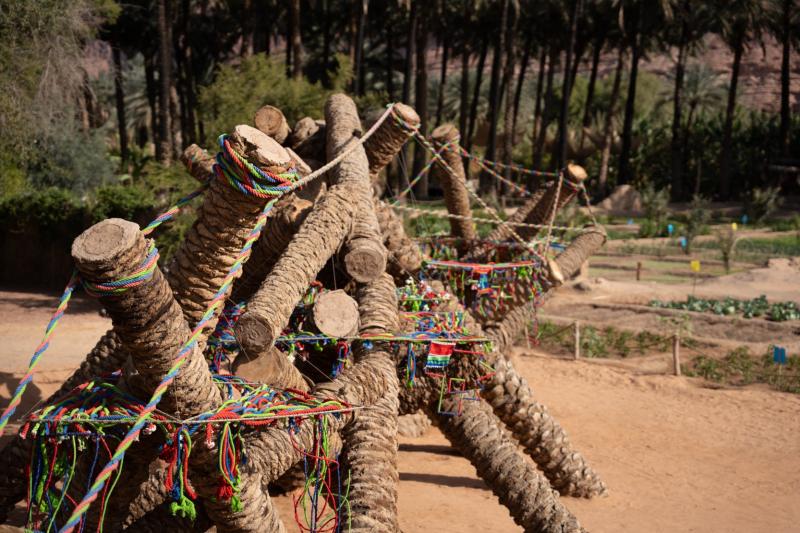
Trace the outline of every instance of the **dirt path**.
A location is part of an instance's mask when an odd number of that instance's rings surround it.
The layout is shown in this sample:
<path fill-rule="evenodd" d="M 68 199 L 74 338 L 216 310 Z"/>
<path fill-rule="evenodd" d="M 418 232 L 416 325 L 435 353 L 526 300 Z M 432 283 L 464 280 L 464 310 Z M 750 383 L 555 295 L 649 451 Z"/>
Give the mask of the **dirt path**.
<path fill-rule="evenodd" d="M 527 355 L 517 361 L 536 393 L 568 431 L 572 440 L 609 484 L 610 497 L 593 500 L 562 499 L 591 532 L 637 531 L 772 532 L 796 531 L 800 516 L 795 497 L 800 491 L 800 397 L 756 388 L 720 390 L 704 389 L 696 379 L 643 375 L 634 368 L 620 368 L 601 363 L 568 361 Z M 450 531 L 519 532 L 504 508 L 478 478 L 470 464 L 454 452 L 436 429 L 418 439 L 402 438 L 399 461 L 401 526 L 405 532 Z M 0 368 L 12 382 L 25 365 L 46 324 L 50 311 L 45 297 L 3 292 L 0 296 L 0 317 L 3 341 L 0 345 Z M 43 395 L 54 389 L 57 378 L 77 363 L 109 325 L 87 302 L 79 315 L 68 315 L 53 345 L 47 380 L 38 383 Z M 288 526 L 292 526 L 291 498 L 282 496 L 277 502 Z M 0 386 L 0 398 L 8 398 L 8 389 Z M 31 306 L 32 299 L 42 303 Z"/>

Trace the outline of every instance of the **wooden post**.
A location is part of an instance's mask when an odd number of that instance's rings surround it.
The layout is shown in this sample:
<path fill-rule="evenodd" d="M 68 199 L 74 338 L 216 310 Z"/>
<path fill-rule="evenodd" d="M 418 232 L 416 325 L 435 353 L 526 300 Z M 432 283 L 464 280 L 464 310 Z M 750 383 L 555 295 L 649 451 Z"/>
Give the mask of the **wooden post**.
<path fill-rule="evenodd" d="M 579 321 L 575 321 L 574 326 L 574 360 L 578 360 L 580 355 L 580 328 Z"/>
<path fill-rule="evenodd" d="M 640 281 L 641 280 L 642 262 L 640 261 L 637 262 L 636 273 L 636 281 Z"/>
<path fill-rule="evenodd" d="M 680 335 L 676 332 L 673 336 L 673 350 L 672 348 L 673 356 L 673 368 L 675 376 L 681 376 L 680 357 Z"/>

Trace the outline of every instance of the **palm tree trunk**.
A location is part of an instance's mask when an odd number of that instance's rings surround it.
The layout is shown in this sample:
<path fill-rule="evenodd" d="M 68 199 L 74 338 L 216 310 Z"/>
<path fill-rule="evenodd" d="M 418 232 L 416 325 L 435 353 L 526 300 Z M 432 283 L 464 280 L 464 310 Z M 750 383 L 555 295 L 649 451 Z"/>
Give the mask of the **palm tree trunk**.
<path fill-rule="evenodd" d="M 553 114 L 551 110 L 552 98 L 552 89 L 553 79 L 559 53 L 557 48 L 554 45 L 550 50 L 546 83 L 544 94 L 544 102 L 540 124 L 538 127 L 537 137 L 535 141 L 533 160 L 533 165 L 535 169 L 541 169 L 544 153 L 547 129 Z"/>
<path fill-rule="evenodd" d="M 678 50 L 678 57 L 676 66 L 675 83 L 673 101 L 673 110 L 671 152 L 672 184 L 672 198 L 676 200 L 681 198 L 683 193 L 682 189 L 683 185 L 682 175 L 683 171 L 683 157 L 681 147 L 681 121 L 682 103 L 681 99 L 685 69 L 686 47 L 686 41 L 688 37 L 688 23 L 685 19 L 682 24 Z"/>
<path fill-rule="evenodd" d="M 399 380 L 393 380 L 377 402 L 368 409 L 358 412 L 350 425 L 343 430 L 343 463 L 351 474 L 349 519 L 353 531 L 393 533 L 399 531 L 397 508 L 399 475 L 397 468 L 397 421 Z M 374 334 L 391 333 L 397 329 L 397 299 L 395 286 L 391 277 L 384 273 L 379 279 L 358 287 L 356 295 L 360 312 L 360 334 Z M 359 348 L 354 355 L 357 363 L 363 361 L 365 351 Z"/>
<path fill-rule="evenodd" d="M 733 122 L 735 113 L 738 81 L 742 56 L 744 47 L 744 40 L 742 36 L 739 36 L 734 45 L 734 58 L 733 62 L 725 116 L 719 161 L 720 175 L 719 191 L 722 199 L 726 199 L 730 196 L 731 188 L 730 178 L 731 176 L 731 170 L 730 161 L 732 153 L 731 146 Z"/>
<path fill-rule="evenodd" d="M 121 53 L 118 43 L 112 44 L 112 51 L 114 71 L 115 98 L 121 163 L 120 165 L 122 173 L 126 172 L 128 156 L 128 134 L 126 120 L 125 105 Z"/>
<path fill-rule="evenodd" d="M 129 348 L 137 379 L 127 382 L 137 396 L 149 397 L 162 378 L 170 372 L 175 355 L 190 336 L 190 328 L 161 271 L 157 268 L 148 282 L 121 293 L 104 297 L 101 301 L 115 323 L 126 325 L 118 331 L 121 341 Z M 95 283 L 105 283 L 121 278 L 141 265 L 147 253 L 148 246 L 136 223 L 108 220 L 95 225 L 77 238 L 72 248 L 72 255 L 83 279 Z M 270 507 L 268 497 L 260 489 L 260 482 L 255 491 L 250 487 L 253 477 L 245 473 L 242 477 L 242 511 L 232 512 L 230 502 L 216 501 L 218 454 L 201 447 L 196 450 L 192 470 L 202 475 L 193 476 L 194 486 L 203 499 L 209 515 L 218 526 L 234 526 L 241 531 L 257 531 L 261 523 L 255 517 Z M 211 410 L 222 404 L 220 392 L 213 381 L 200 347 L 195 345 L 188 359 L 159 404 L 159 409 L 182 418 Z M 148 470 L 129 465 L 125 480 L 114 493 L 115 502 L 131 501 L 138 491 L 138 487 L 147 480 Z M 146 445 L 130 452 L 132 458 L 148 450 Z M 111 520 L 119 519 L 120 514 L 114 513 Z"/>
<path fill-rule="evenodd" d="M 624 48 L 620 48 L 612 86 L 609 108 L 607 112 L 604 128 L 603 139 L 601 153 L 601 161 L 598 179 L 598 187 L 602 195 L 608 191 L 607 190 L 608 170 L 610 159 L 612 143 L 613 125 L 621 83 L 621 77 L 624 64 Z"/>
<path fill-rule="evenodd" d="M 603 47 L 605 39 L 605 32 L 596 40 L 593 51 L 590 76 L 584 108 L 582 123 L 583 130 L 581 131 L 580 142 L 580 148 L 583 148 L 585 137 L 584 131 L 591 125 L 591 113 L 593 106 L 593 102 L 600 57 Z"/>
<path fill-rule="evenodd" d="M 394 91 L 395 91 L 394 82 L 394 32 L 393 30 L 394 26 L 389 17 L 387 16 L 385 20 L 385 25 L 384 30 L 386 33 L 387 38 L 386 55 L 386 91 L 390 102 L 395 100 Z"/>
<path fill-rule="evenodd" d="M 155 150 L 159 151 L 159 134 L 160 130 L 158 124 L 158 109 L 157 104 L 158 92 L 158 88 L 156 84 L 154 60 L 153 55 L 145 54 L 144 62 L 145 76 L 146 92 L 150 114 L 150 134 Z"/>
<path fill-rule="evenodd" d="M 514 442 L 498 426 L 498 421 L 486 403 L 464 400 L 460 416 L 436 416 L 436 405 L 429 407 L 431 415 L 450 442 L 476 468 L 478 476 L 485 480 L 500 502 L 508 508 L 515 522 L 527 532 L 554 533 L 579 532 L 583 530 L 575 517 L 563 506 L 545 478 L 520 454 Z M 452 413 L 459 409 L 458 401 L 448 398 L 443 401 L 443 408 Z"/>
<path fill-rule="evenodd" d="M 415 101 L 415 107 L 420 117 L 420 134 L 426 135 L 429 121 L 428 106 L 428 76 L 427 72 L 428 16 L 424 9 L 420 14 L 418 20 L 416 52 Z M 418 144 L 414 150 L 413 176 L 417 176 L 424 166 L 427 160 L 427 153 Z M 414 188 L 414 193 L 418 199 L 428 199 L 428 193 L 429 182 L 427 173 L 417 183 Z"/>
<path fill-rule="evenodd" d="M 516 143 L 518 119 L 521 101 L 521 97 L 526 74 L 529 64 L 532 45 L 532 34 L 529 34 L 525 44 L 523 56 L 520 65 L 520 71 L 517 80 L 516 89 L 514 95 L 512 130 L 514 133 L 514 138 L 512 142 Z"/>
<path fill-rule="evenodd" d="M 157 159 L 163 164 L 171 164 L 173 143 L 170 115 L 170 96 L 172 84 L 172 40 L 170 36 L 170 26 L 167 20 L 167 0 L 158 0 L 159 66 L 159 108 L 158 112 L 159 132 L 159 141 L 156 145 L 157 151 Z"/>
<path fill-rule="evenodd" d="M 467 136 L 465 140 L 466 151 L 471 152 L 472 148 L 472 143 L 474 136 L 477 120 L 477 115 L 484 68 L 489 46 L 489 33 L 484 31 L 483 35 L 480 54 L 476 70 L 476 80 L 473 89 L 473 95 L 470 108 L 469 124 Z"/>
<path fill-rule="evenodd" d="M 565 164 L 567 160 L 568 134 L 568 125 L 569 103 L 571 91 L 572 77 L 572 67 L 573 59 L 577 66 L 578 58 L 574 58 L 577 35 L 577 27 L 581 4 L 580 0 L 574 0 L 570 25 L 569 44 L 566 53 L 562 93 L 561 110 L 559 125 L 559 147 L 557 161 L 557 168 L 562 168 Z"/>
<path fill-rule="evenodd" d="M 441 125 L 445 88 L 447 80 L 447 67 L 449 56 L 449 47 L 446 41 L 442 46 L 442 60 L 440 73 L 439 90 L 437 97 L 437 101 L 435 126 Z"/>
<path fill-rule="evenodd" d="M 308 216 L 260 288 L 249 301 L 247 310 L 238 321 L 237 332 L 242 349 L 253 356 L 270 348 L 288 321 L 291 313 L 319 272 L 338 249 L 350 231 L 355 212 L 359 205 L 363 187 L 369 187 L 368 162 L 362 145 L 357 148 L 334 169 L 332 180 L 333 184 Z M 355 107 L 351 100 L 341 93 L 328 98 L 325 109 L 328 159 L 340 154 L 353 139 L 354 132 L 347 108 Z"/>
<path fill-rule="evenodd" d="M 640 20 L 640 5 L 637 3 L 633 12 L 634 20 L 634 33 L 631 38 L 631 63 L 627 97 L 626 101 L 624 121 L 621 141 L 622 145 L 619 159 L 618 184 L 624 184 L 629 182 L 632 177 L 629 163 L 632 141 L 632 129 L 635 110 L 636 86 L 638 71 L 638 65 L 641 53 L 640 46 L 639 24 Z"/>
<path fill-rule="evenodd" d="M 533 127 L 531 135 L 531 139 L 532 147 L 535 152 L 535 144 L 538 137 L 538 132 L 541 127 L 542 117 L 542 104 L 544 80 L 547 63 L 547 48 L 543 45 L 541 51 L 539 58 L 539 68 L 535 93 L 535 100 L 533 122 Z M 527 184 L 528 190 L 533 190 L 536 185 L 536 176 L 530 176 Z"/>
<path fill-rule="evenodd" d="M 513 149 L 514 125 L 514 110 L 513 83 L 514 71 L 516 64 L 516 49 L 514 36 L 516 32 L 517 24 L 516 10 L 512 8 L 509 15 L 508 32 L 509 37 L 506 41 L 506 55 L 504 73 L 503 77 L 505 89 L 505 102 L 503 132 L 503 144 L 502 159 L 505 164 L 510 165 L 512 161 Z M 501 194 L 505 194 L 508 187 L 505 183 L 495 184 L 499 189 Z M 511 179 L 511 167 L 507 166 L 503 173 L 506 179 Z M 523 73 L 519 73 L 521 78 Z"/>
<path fill-rule="evenodd" d="M 363 95 L 365 90 L 364 85 L 364 69 L 363 64 L 364 42 L 364 35 L 366 30 L 367 16 L 369 0 L 360 0 L 359 4 L 360 6 L 357 27 L 356 47 L 355 51 L 354 80 L 354 94 Z"/>
<path fill-rule="evenodd" d="M 789 132 L 791 120 L 790 113 L 790 80 L 791 72 L 790 65 L 791 43 L 791 14 L 792 0 L 784 0 L 783 5 L 783 24 L 782 47 L 781 80 L 780 128 L 779 129 L 779 140 L 781 149 L 781 153 L 784 157 L 788 157 L 790 148 L 789 143 Z"/>
<path fill-rule="evenodd" d="M 471 217 L 470 201 L 466 185 L 466 179 L 463 162 L 460 151 L 460 133 L 450 124 L 445 124 L 435 129 L 432 133 L 432 139 L 435 147 L 440 151 L 445 144 L 449 147 L 441 151 L 441 156 L 451 170 L 452 174 L 439 163 L 435 164 L 432 169 L 433 176 L 442 188 L 448 213 L 466 217 Z M 452 219 L 450 223 L 452 236 L 463 240 L 461 244 L 462 249 L 468 246 L 469 242 L 477 237 L 474 223 L 470 220 Z"/>
<path fill-rule="evenodd" d="M 469 39 L 464 39 L 461 52 L 461 69 L 460 92 L 459 119 L 459 131 L 464 134 L 468 133 L 469 78 L 469 60 L 470 56 Z M 471 19 L 473 0 L 464 0 L 464 23 L 466 27 Z"/>
<path fill-rule="evenodd" d="M 292 77 L 295 79 L 301 79 L 303 74 L 303 50 L 301 30 L 301 7 L 300 0 L 290 0 L 290 15 L 291 37 L 291 42 L 286 45 L 292 47 Z"/>
<path fill-rule="evenodd" d="M 488 119 L 489 125 L 488 138 L 485 157 L 492 161 L 496 159 L 497 124 L 499 118 L 502 95 L 500 85 L 503 68 L 503 57 L 505 53 L 505 44 L 509 7 L 509 0 L 502 0 L 499 28 L 502 28 L 497 34 L 494 50 L 490 78 L 489 105 L 489 115 Z M 479 189 L 481 194 L 494 196 L 496 192 L 496 181 L 485 171 L 481 173 Z"/>

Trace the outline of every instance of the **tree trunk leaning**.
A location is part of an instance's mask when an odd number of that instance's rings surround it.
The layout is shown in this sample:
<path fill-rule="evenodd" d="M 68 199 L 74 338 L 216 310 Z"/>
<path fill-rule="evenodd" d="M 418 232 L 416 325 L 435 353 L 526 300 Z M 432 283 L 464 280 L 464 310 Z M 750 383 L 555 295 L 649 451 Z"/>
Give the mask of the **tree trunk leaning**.
<path fill-rule="evenodd" d="M 308 287 L 350 231 L 356 207 L 352 199 L 358 197 L 357 191 L 366 177 L 347 169 L 362 167 L 356 161 L 359 156 L 364 157 L 361 149 L 355 151 L 338 166 L 333 178 L 334 183 L 307 217 L 262 285 L 250 300 L 247 310 L 238 321 L 236 332 L 242 348 L 252 356 L 267 350 L 287 323 L 296 304 L 306 292 Z M 331 97 L 325 107 L 341 105 L 342 97 L 337 98 Z M 336 124 L 327 123 L 326 128 L 336 129 Z M 338 113 L 332 110 L 328 115 L 338 118 Z M 332 139 L 340 138 L 338 133 Z"/>
<path fill-rule="evenodd" d="M 392 107 L 391 116 L 385 121 L 381 125 L 363 145 L 369 162 L 369 174 L 374 184 L 381 170 L 387 166 L 406 143 L 413 131 L 419 128 L 420 118 L 416 111 L 411 107 L 402 103 L 395 103 Z M 401 122 L 408 125 L 404 127 Z"/>
<path fill-rule="evenodd" d="M 382 243 L 378 224 L 372 203 L 373 191 L 369 176 L 369 164 L 363 145 L 358 147 L 332 171 L 338 175 L 338 181 L 351 183 L 352 199 L 357 205 L 351 230 L 344 244 L 343 252 L 345 269 L 350 277 L 360 283 L 364 283 L 374 280 L 386 270 L 386 251 Z M 362 131 L 355 103 L 346 95 L 332 95 L 326 105 L 327 145 L 326 143 L 327 160 L 331 161 L 350 148 L 352 143 L 357 143 Z"/>
<path fill-rule="evenodd" d="M 379 400 L 368 408 L 355 413 L 353 422 L 343 429 L 343 462 L 350 471 L 350 523 L 353 531 L 374 532 L 399 532 L 397 507 L 399 476 L 397 468 L 397 421 L 399 380 L 389 381 Z M 389 275 L 385 274 L 371 283 L 359 285 L 356 295 L 361 313 L 360 334 L 393 333 L 397 328 L 397 300 L 394 282 Z M 362 362 L 366 351 L 363 345 L 355 348 L 355 361 Z M 392 358 L 385 352 L 379 352 L 392 363 Z"/>
<path fill-rule="evenodd" d="M 168 279 L 189 323 L 193 327 L 202 317 L 212 299 L 218 291 L 267 202 L 266 199 L 245 195 L 221 179 L 213 179 L 198 211 L 196 220 L 185 236 L 168 269 Z M 270 137 L 250 126 L 240 125 L 235 128 L 229 139 L 235 149 L 241 153 L 252 163 L 271 172 L 284 173 L 291 164 L 289 153 Z M 205 334 L 211 333 L 216 325 L 216 319 L 212 319 L 204 330 Z"/>
<path fill-rule="evenodd" d="M 438 160 L 432 169 L 433 177 L 437 179 L 443 190 L 445 202 L 448 213 L 465 217 L 471 217 L 470 201 L 467 189 L 465 172 L 461 153 L 460 138 L 460 132 L 451 124 L 446 124 L 436 128 L 432 133 L 433 144 L 440 153 L 441 158 L 450 169 L 445 168 Z M 474 223 L 470 220 L 450 219 L 451 236 L 462 239 L 461 250 L 465 249 L 469 242 L 477 237 Z"/>
<path fill-rule="evenodd" d="M 519 452 L 515 443 L 499 427 L 490 407 L 482 402 L 464 400 L 460 416 L 436 416 L 438 425 L 448 439 L 475 467 L 479 476 L 484 479 L 498 498 L 509 510 L 515 522 L 527 532 L 555 533 L 578 532 L 584 531 L 577 520 L 561 503 L 556 492 L 552 490 L 548 482 Z M 456 400 L 446 398 L 443 407 L 453 412 L 458 408 Z M 432 417 L 436 406 L 432 406 Z"/>
<path fill-rule="evenodd" d="M 132 363 L 138 374 L 125 377 L 138 396 L 150 396 L 155 387 L 169 371 L 177 354 L 190 335 L 190 329 L 160 270 L 157 266 L 150 280 L 118 294 L 105 296 L 100 300 L 117 326 L 119 336 L 131 353 Z M 147 244 L 136 224 L 119 219 L 109 219 L 88 229 L 75 240 L 72 250 L 73 259 L 84 280 L 96 283 L 114 282 L 139 267 L 147 254 Z M 260 484 L 256 482 L 257 490 L 250 488 L 257 479 L 249 480 L 247 473 L 243 477 L 239 497 L 242 503 L 241 511 L 232 511 L 230 502 L 216 501 L 218 454 L 202 446 L 196 446 L 191 467 L 194 487 L 203 500 L 210 517 L 222 531 L 260 531 L 263 520 L 271 517 L 279 532 L 282 528 L 267 496 L 260 492 Z M 189 356 L 159 405 L 160 409 L 179 417 L 186 417 L 214 409 L 223 403 L 220 391 L 213 382 L 206 361 L 196 344 Z M 128 488 L 136 488 L 148 477 L 147 470 L 130 473 L 135 481 L 128 484 Z M 119 489 L 114 494 L 118 500 L 121 495 Z"/>

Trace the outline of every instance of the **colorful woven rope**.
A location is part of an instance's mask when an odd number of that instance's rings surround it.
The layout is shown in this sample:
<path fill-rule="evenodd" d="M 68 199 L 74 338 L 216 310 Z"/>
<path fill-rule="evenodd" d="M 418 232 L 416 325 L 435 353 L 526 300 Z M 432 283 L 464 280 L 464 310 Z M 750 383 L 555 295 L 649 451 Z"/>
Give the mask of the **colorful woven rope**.
<path fill-rule="evenodd" d="M 79 274 L 76 269 L 71 276 L 63 292 L 58 305 L 46 329 L 44 337 L 40 344 L 36 349 L 30 361 L 25 375 L 21 380 L 16 389 L 9 404 L 0 417 L 0 436 L 2 436 L 9 421 L 15 412 L 28 385 L 32 382 L 36 367 L 44 353 L 48 348 L 55 329 L 67 309 L 72 294 L 75 288 L 80 282 Z M 202 187 L 180 199 L 165 212 L 157 217 L 142 230 L 143 234 L 148 235 L 163 223 L 172 218 L 179 212 L 180 208 L 205 191 L 206 187 Z M 156 254 L 152 261 L 152 269 L 149 273 L 139 272 L 145 277 L 141 281 L 145 281 L 151 277 L 157 261 L 157 251 L 153 245 L 148 255 Z M 84 288 L 91 292 L 91 285 L 84 284 Z M 103 293 L 102 289 L 98 287 L 98 294 Z M 149 264 L 146 259 L 145 265 Z"/>
<path fill-rule="evenodd" d="M 98 474 L 94 482 L 80 503 L 76 505 L 70 518 L 59 532 L 66 533 L 74 530 L 88 510 L 91 503 L 96 500 L 114 471 L 118 468 L 126 452 L 136 440 L 165 393 L 189 357 L 206 325 L 214 316 L 217 310 L 222 308 L 229 288 L 251 252 L 252 246 L 259 237 L 267 219 L 267 215 L 272 208 L 276 200 L 272 200 L 266 204 L 259 216 L 256 224 L 249 235 L 217 292 L 210 302 L 206 311 L 178 353 L 170 369 L 156 388 L 145 408 L 138 416 L 136 422 L 120 442 L 110 460 Z"/>
<path fill-rule="evenodd" d="M 0 437 L 3 433 L 4 429 L 20 404 L 23 395 L 28 385 L 32 382 L 35 371 L 43 355 L 48 348 L 55 329 L 67 308 L 73 292 L 79 281 L 79 276 L 76 269 L 71 276 L 63 292 L 55 311 L 49 322 L 42 340 L 36 349 L 29 363 L 26 373 L 20 381 L 13 394 L 9 404 L 5 409 L 0 417 Z"/>
<path fill-rule="evenodd" d="M 216 158 L 216 163 L 213 168 L 216 175 L 244 194 L 264 199 L 274 199 L 290 191 L 292 187 L 298 178 L 297 168 L 293 164 L 282 173 L 277 174 L 261 168 L 251 163 L 241 154 L 233 148 L 228 136 L 223 134 L 218 139 L 220 150 Z"/>

